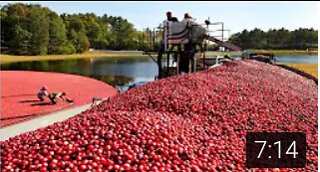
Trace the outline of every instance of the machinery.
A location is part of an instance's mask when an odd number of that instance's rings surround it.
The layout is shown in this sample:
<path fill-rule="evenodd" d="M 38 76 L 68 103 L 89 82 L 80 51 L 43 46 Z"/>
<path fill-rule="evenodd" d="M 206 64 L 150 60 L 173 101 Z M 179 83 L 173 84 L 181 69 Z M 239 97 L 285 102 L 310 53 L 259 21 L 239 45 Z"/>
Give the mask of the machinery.
<path fill-rule="evenodd" d="M 244 51 L 242 54 L 242 59 L 250 59 L 262 62 L 273 64 L 275 64 L 276 59 L 274 58 L 274 54 L 269 52 L 256 52 L 248 51 Z"/>
<path fill-rule="evenodd" d="M 206 68 L 205 61 L 206 60 L 205 53 L 207 44 L 206 41 L 215 42 L 218 46 L 227 48 L 231 51 L 240 51 L 240 48 L 232 44 L 218 39 L 214 37 L 209 35 L 209 26 L 211 25 L 208 20 L 203 23 L 199 23 L 191 19 L 178 22 L 164 21 L 162 31 L 162 38 L 160 43 L 160 47 L 157 53 L 157 57 L 156 58 L 152 56 L 151 52 L 144 52 L 157 63 L 158 67 L 158 79 L 163 78 L 170 76 L 184 73 L 195 72 L 199 66 L 197 66 L 197 59 L 202 59 L 203 64 L 201 68 Z M 200 57 L 195 55 L 200 53 Z"/>

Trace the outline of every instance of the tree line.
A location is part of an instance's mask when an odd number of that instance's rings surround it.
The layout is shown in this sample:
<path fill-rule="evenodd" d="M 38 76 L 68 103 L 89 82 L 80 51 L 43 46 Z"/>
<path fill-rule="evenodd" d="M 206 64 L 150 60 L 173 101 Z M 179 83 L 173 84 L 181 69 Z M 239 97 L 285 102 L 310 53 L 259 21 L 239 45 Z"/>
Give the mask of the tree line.
<path fill-rule="evenodd" d="M 97 16 L 93 13 L 79 14 L 63 14 L 59 15 L 48 8 L 39 5 L 19 3 L 13 3 L 1 7 L 1 49 L 2 53 L 18 55 L 35 55 L 58 54 L 66 54 L 81 53 L 90 49 L 88 48 L 101 49 L 124 50 L 157 50 L 159 47 L 159 40 L 161 36 L 161 29 L 160 25 L 155 31 L 148 28 L 143 31 L 137 30 L 132 23 L 122 17 L 105 15 L 101 16 Z M 255 29 L 251 31 L 244 30 L 231 36 L 229 41 L 245 49 L 303 49 L 317 47 L 317 40 L 318 34 L 316 30 L 312 29 L 305 29 L 301 28 L 293 31 L 289 31 L 283 28 L 278 30 L 274 29 L 265 32 L 259 29 Z M 218 49 L 215 45 L 213 48 Z"/>
<path fill-rule="evenodd" d="M 108 49 L 119 50 L 123 49 L 130 50 L 144 50 L 150 48 L 150 29 L 143 31 L 139 31 L 133 27 L 135 26 L 127 20 L 121 17 L 104 15 L 102 16 L 97 16 L 93 13 L 79 14 L 63 14 L 59 15 L 48 8 L 36 5 L 17 3 L 1 6 L 1 44 L 2 52 L 10 54 L 21 55 L 35 55 L 58 54 L 64 54 L 81 53 L 88 50 L 89 48 L 100 49 Z"/>
<path fill-rule="evenodd" d="M 266 32 L 257 28 L 250 31 L 246 30 L 232 35 L 229 40 L 232 43 L 239 46 L 243 49 L 292 49 L 303 50 L 313 48 L 318 48 L 318 31 L 313 29 L 301 28 L 291 31 L 284 28 L 278 29 L 271 29 Z"/>

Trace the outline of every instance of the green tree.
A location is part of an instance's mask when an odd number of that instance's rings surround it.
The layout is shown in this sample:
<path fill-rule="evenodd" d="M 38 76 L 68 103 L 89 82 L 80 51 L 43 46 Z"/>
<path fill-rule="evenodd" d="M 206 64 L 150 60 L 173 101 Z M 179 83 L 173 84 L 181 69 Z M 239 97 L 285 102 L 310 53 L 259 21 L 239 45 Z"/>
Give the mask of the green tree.
<path fill-rule="evenodd" d="M 104 31 L 107 31 L 106 25 L 102 24 L 104 23 L 99 23 L 99 19 L 95 14 L 91 13 L 86 13 L 88 14 L 80 15 L 80 16 L 83 23 L 85 27 L 86 33 L 87 36 L 90 43 L 90 47 L 98 49 L 102 49 L 106 47 L 108 45 L 108 41 L 106 39 Z"/>
<path fill-rule="evenodd" d="M 49 15 L 50 20 L 49 23 L 49 37 L 50 37 L 49 41 L 48 50 L 48 54 L 71 54 L 75 52 L 75 49 L 71 43 L 67 39 L 65 26 L 63 21 L 56 13 L 52 12 L 50 12 Z"/>
<path fill-rule="evenodd" d="M 28 8 L 29 12 L 27 17 L 28 25 L 28 31 L 29 31 L 31 35 L 29 43 L 29 47 L 30 54 L 35 55 L 43 55 L 47 54 L 48 50 L 49 40 L 49 18 L 47 14 L 47 10 L 38 5 L 29 5 Z"/>
<path fill-rule="evenodd" d="M 286 49 L 290 48 L 290 42 L 291 32 L 284 28 L 280 28 L 282 29 L 276 30 L 277 29 L 269 30 L 267 34 L 268 43 L 268 47 L 272 49 Z"/>
<path fill-rule="evenodd" d="M 303 49 L 310 48 L 314 48 L 318 46 L 317 37 L 318 39 L 318 32 L 316 31 L 312 28 L 310 29 L 300 28 L 298 29 L 293 31 L 290 43 L 291 41 L 291 46 L 297 49 Z"/>
<path fill-rule="evenodd" d="M 249 41 L 248 46 L 249 48 L 262 49 L 267 47 L 267 41 L 265 32 L 257 28 L 253 29 L 255 30 L 250 31 L 248 37 L 249 35 Z"/>
<path fill-rule="evenodd" d="M 68 30 L 67 35 L 68 39 L 71 42 L 77 53 L 81 53 L 88 50 L 90 46 L 90 43 L 87 36 L 86 37 L 86 32 L 85 27 L 81 19 L 78 15 L 67 15 L 63 14 L 62 17 L 64 20 L 67 30 Z"/>
<path fill-rule="evenodd" d="M 2 7 L 1 12 L 1 40 L 2 46 L 7 46 L 7 52 L 10 53 L 19 55 L 28 54 L 29 54 L 29 44 L 31 36 L 31 34 L 28 29 L 27 20 L 28 11 L 25 4 L 20 3 L 17 3 L 8 5 Z"/>
<path fill-rule="evenodd" d="M 1 25 L 2 35 L 6 35 L 2 39 L 2 41 L 7 48 L 9 53 L 21 55 L 30 55 L 47 54 L 47 49 L 49 41 L 49 22 L 47 14 L 48 9 L 42 7 L 38 5 L 27 5 L 20 3 L 5 5 L 1 10 L 2 16 L 6 16 L 1 20 Z"/>
<path fill-rule="evenodd" d="M 133 24 L 121 17 L 104 15 L 100 17 L 92 13 L 67 15 L 66 13 L 59 16 L 54 12 L 47 8 L 36 5 L 29 5 L 21 3 L 15 3 L 1 7 L 1 40 L 2 50 L 6 49 L 6 53 L 22 55 L 55 54 L 70 54 L 76 52 L 81 53 L 87 50 L 91 47 L 97 49 L 113 49 L 117 50 L 126 49 L 150 49 L 150 34 L 151 32 L 139 31 L 135 29 Z"/>
<path fill-rule="evenodd" d="M 318 45 L 317 39 L 318 37 L 318 32 L 312 28 L 311 29 L 301 28 L 297 29 L 299 30 L 290 31 L 284 28 L 278 29 L 271 29 L 266 32 L 256 28 L 255 30 L 249 31 L 245 30 L 241 32 L 234 34 L 230 37 L 229 41 L 245 49 L 299 49 L 316 48 Z"/>
<path fill-rule="evenodd" d="M 15 25 L 13 28 L 13 35 L 12 39 L 8 40 L 9 52 L 11 52 L 18 55 L 29 55 L 30 53 L 29 48 L 30 50 L 30 45 L 31 33 L 24 29 L 19 25 Z"/>
<path fill-rule="evenodd" d="M 110 48 L 118 50 L 123 49 L 136 49 L 139 47 L 137 46 L 138 40 L 138 36 L 137 31 L 134 27 L 132 23 L 128 22 L 127 20 L 120 17 L 117 17 L 109 16 L 107 20 L 108 21 L 109 21 L 111 27 L 110 28 L 111 31 L 114 36 L 110 41 L 111 46 L 110 47 Z"/>
<path fill-rule="evenodd" d="M 5 26 L 8 26 L 8 15 L 6 11 L 2 10 L 0 12 L 0 16 L 1 30 L 0 28 L 1 34 L 1 52 L 3 52 L 7 53 L 8 43 L 5 41 L 8 39 L 7 36 L 6 31 L 8 31 L 8 28 L 5 28 Z"/>

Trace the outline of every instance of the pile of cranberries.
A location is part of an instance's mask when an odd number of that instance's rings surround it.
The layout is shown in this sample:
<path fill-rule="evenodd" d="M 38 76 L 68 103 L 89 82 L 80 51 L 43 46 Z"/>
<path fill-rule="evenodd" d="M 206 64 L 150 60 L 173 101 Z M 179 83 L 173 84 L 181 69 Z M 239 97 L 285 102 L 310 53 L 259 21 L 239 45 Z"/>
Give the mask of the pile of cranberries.
<path fill-rule="evenodd" d="M 304 171 L 312 171 L 317 170 L 317 135 L 317 85 L 312 81 L 281 68 L 267 64 L 253 61 L 239 61 L 230 63 L 205 71 L 162 79 L 131 90 L 114 97 L 95 107 L 65 121 L 34 131 L 19 135 L 1 143 L 1 171 L 150 171 L 241 171 L 246 170 L 245 163 L 246 159 L 245 144 L 245 137 L 247 132 L 256 131 L 298 131 L 305 132 L 307 136 L 307 164 L 306 169 L 294 169 Z M 252 169 L 262 171 L 286 171 L 289 169 Z"/>

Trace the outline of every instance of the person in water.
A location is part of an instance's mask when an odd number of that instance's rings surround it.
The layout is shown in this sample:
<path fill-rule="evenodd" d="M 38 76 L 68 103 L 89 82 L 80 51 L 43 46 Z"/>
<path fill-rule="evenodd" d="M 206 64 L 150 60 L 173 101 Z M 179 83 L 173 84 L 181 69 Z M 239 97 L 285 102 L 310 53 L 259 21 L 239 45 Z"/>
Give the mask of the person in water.
<path fill-rule="evenodd" d="M 65 92 L 62 92 L 58 93 L 50 93 L 49 96 L 48 96 L 52 104 L 56 104 L 58 100 L 63 100 L 69 103 L 73 103 L 74 101 L 66 97 L 66 93 Z"/>
<path fill-rule="evenodd" d="M 38 97 L 40 101 L 44 101 L 44 98 L 48 96 L 49 94 L 48 95 L 48 91 L 46 87 L 47 86 L 43 86 L 39 91 L 37 97 L 38 95 Z"/>

